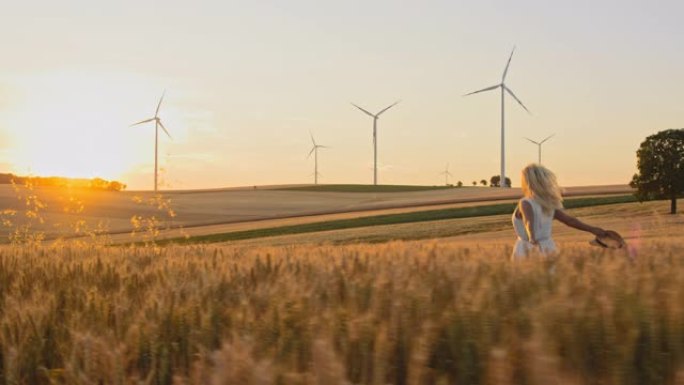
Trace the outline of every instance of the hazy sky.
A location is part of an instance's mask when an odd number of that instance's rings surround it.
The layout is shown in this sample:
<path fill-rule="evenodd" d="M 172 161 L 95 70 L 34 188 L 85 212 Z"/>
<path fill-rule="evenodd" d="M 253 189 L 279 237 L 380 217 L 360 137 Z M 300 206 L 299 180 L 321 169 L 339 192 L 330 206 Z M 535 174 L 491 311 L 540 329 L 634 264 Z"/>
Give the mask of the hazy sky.
<path fill-rule="evenodd" d="M 351 101 L 374 112 L 401 98 L 402 102 L 379 120 L 379 181 L 388 184 L 441 184 L 440 173 L 448 162 L 455 181 L 469 182 L 499 174 L 500 96 L 496 91 L 462 98 L 462 94 L 498 83 L 512 46 L 517 45 L 506 83 L 534 114 L 528 115 L 510 97 L 507 102 L 507 172 L 517 186 L 521 167 L 537 158 L 537 148 L 522 137 L 537 139 L 557 133 L 544 147 L 544 163 L 555 171 L 563 185 L 627 183 L 636 169 L 635 152 L 643 138 L 662 129 L 683 127 L 684 6 L 683 1 L 335 1 L 109 1 L 64 0 L 8 3 L 4 5 L 0 25 L 0 46 L 3 52 L 0 75 L 0 171 L 120 179 L 134 189 L 152 187 L 154 126 L 128 126 L 152 115 L 163 89 L 168 93 L 160 114 L 174 140 L 160 135 L 160 162 L 168 188 L 193 188 L 312 182 L 313 158 L 307 160 L 310 130 L 319 142 L 333 148 L 320 151 L 321 183 L 370 183 L 372 179 L 372 120 L 350 105 Z"/>

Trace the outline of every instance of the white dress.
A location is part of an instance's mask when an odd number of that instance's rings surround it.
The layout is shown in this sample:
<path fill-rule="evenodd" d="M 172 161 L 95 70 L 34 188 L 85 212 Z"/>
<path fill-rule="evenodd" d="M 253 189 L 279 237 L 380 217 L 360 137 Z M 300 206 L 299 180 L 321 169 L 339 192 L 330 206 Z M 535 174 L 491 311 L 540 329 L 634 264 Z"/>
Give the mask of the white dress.
<path fill-rule="evenodd" d="M 556 245 L 552 238 L 552 223 L 554 216 L 554 211 L 547 215 L 543 211 L 541 205 L 532 198 L 522 198 L 520 202 L 526 201 L 531 205 L 534 217 L 533 224 L 533 232 L 537 241 L 537 245 L 530 243 L 526 229 L 522 218 L 516 217 L 516 213 L 520 208 L 520 204 L 513 213 L 512 220 L 513 226 L 517 236 L 517 240 L 513 250 L 513 259 L 523 258 L 530 255 L 533 251 L 538 251 L 543 255 L 550 255 L 557 251 Z"/>

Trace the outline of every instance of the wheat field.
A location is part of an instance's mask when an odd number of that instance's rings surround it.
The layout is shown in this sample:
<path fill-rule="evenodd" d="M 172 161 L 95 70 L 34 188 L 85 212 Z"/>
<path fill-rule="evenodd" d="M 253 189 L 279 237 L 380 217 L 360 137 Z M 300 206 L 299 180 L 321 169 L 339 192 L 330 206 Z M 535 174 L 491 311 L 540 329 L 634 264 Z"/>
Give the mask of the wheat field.
<path fill-rule="evenodd" d="M 674 384 L 684 384 L 684 242 L 648 242 L 641 245 L 637 256 L 582 247 L 566 247 L 558 258 L 510 262 L 510 247 L 490 246 L 456 247 L 433 240 L 369 245 L 267 247 L 213 246 L 115 248 L 98 246 L 4 247 L 0 256 L 0 383 L 7 384 Z"/>

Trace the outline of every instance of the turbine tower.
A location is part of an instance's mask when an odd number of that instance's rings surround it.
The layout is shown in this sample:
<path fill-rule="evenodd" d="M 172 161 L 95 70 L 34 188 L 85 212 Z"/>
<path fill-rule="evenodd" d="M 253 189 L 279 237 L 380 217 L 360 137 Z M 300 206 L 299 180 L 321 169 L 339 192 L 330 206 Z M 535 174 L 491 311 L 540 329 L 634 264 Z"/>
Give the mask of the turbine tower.
<path fill-rule="evenodd" d="M 449 184 L 449 177 L 452 176 L 453 176 L 449 171 L 449 165 L 448 162 L 444 171 L 439 174 L 441 175 L 445 175 L 445 185 L 448 186 Z"/>
<path fill-rule="evenodd" d="M 350 103 L 354 106 L 369 116 L 373 118 L 373 135 L 374 157 L 374 176 L 373 181 L 374 185 L 377 185 L 377 122 L 381 114 L 382 114 L 388 110 L 392 107 L 398 104 L 401 101 L 396 101 L 396 102 L 383 109 L 377 113 L 373 114 L 359 106 L 353 103 Z"/>
<path fill-rule="evenodd" d="M 483 92 L 493 90 L 500 88 L 501 90 L 501 167 L 500 176 L 501 180 L 500 185 L 503 188 L 508 187 L 506 185 L 505 170 L 505 112 L 504 114 L 505 96 L 506 91 L 511 96 L 529 113 L 531 113 L 522 102 L 517 97 L 510 88 L 506 87 L 505 81 L 512 57 L 515 50 L 515 46 L 510 55 L 502 76 L 501 83 L 476 91 L 469 93 L 463 96 L 467 96 Z"/>
<path fill-rule="evenodd" d="M 159 117 L 159 113 L 160 107 L 164 98 L 165 92 L 164 91 L 159 101 L 157 108 L 156 108 L 154 117 L 140 121 L 131 125 L 131 127 L 134 126 L 154 121 L 155 123 L 155 149 L 154 153 L 155 159 L 154 185 L 154 191 L 157 192 L 158 190 L 158 138 L 159 126 L 171 140 L 171 136 L 167 130 L 164 126 Z"/>
<path fill-rule="evenodd" d="M 317 144 L 312 134 L 310 133 L 311 138 L 313 145 L 313 146 L 307 157 L 308 158 L 310 157 L 313 152 L 314 156 L 315 163 L 314 176 L 314 180 L 315 184 L 318 184 L 318 178 L 319 174 L 318 169 L 318 149 L 321 148 L 329 148 L 328 146 L 320 145 Z"/>
<path fill-rule="evenodd" d="M 556 134 L 553 134 L 551 135 L 539 142 L 533 140 L 526 137 L 525 139 L 526 139 L 532 143 L 536 144 L 538 147 L 538 164 L 542 164 L 541 160 L 542 148 L 542 144 L 544 143 L 555 135 Z"/>

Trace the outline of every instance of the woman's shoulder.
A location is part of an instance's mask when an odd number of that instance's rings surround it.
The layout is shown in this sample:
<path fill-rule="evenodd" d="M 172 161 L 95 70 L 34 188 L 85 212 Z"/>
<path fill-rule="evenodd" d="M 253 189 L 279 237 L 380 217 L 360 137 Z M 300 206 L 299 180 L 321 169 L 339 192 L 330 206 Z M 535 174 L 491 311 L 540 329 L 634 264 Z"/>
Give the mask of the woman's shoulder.
<path fill-rule="evenodd" d="M 532 197 L 524 197 L 519 200 L 519 206 L 523 207 L 524 206 L 528 205 L 534 210 L 540 210 L 542 209 L 542 205 L 536 200 Z"/>
<path fill-rule="evenodd" d="M 535 208 L 534 209 L 535 205 L 533 202 L 534 202 L 531 198 L 527 197 L 522 197 L 519 201 L 517 205 L 518 209 L 524 212 L 526 211 L 530 213 L 530 214 L 534 212 Z"/>
<path fill-rule="evenodd" d="M 523 197 L 521 198 L 520 198 L 518 203 L 521 205 L 524 203 L 528 203 L 531 204 L 536 203 L 532 197 Z"/>

